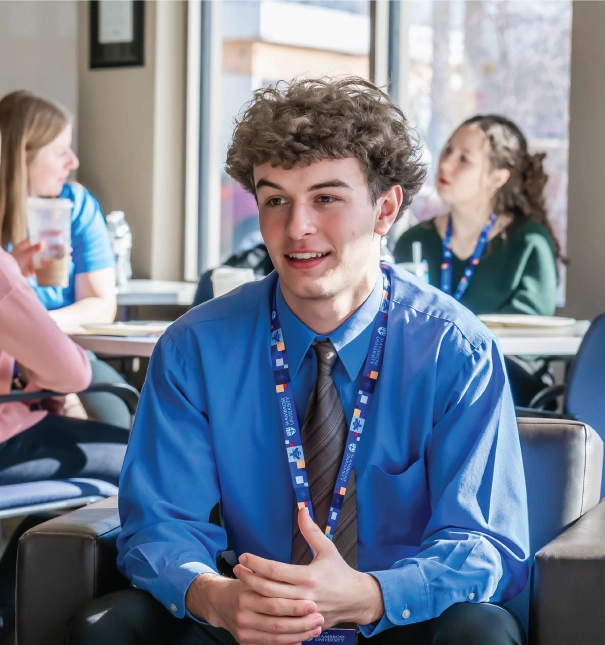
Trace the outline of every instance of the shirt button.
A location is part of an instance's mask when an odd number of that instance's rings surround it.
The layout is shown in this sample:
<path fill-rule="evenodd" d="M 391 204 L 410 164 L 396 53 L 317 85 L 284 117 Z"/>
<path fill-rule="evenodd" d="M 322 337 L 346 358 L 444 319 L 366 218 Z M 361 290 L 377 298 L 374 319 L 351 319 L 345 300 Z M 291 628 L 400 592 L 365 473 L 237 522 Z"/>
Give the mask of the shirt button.
<path fill-rule="evenodd" d="M 402 617 L 405 619 L 407 619 L 410 617 L 411 613 L 408 609 L 405 609 L 402 613 Z"/>
<path fill-rule="evenodd" d="M 175 604 L 171 604 L 170 606 L 170 610 L 173 612 L 176 612 L 177 610 L 177 608 Z"/>
<path fill-rule="evenodd" d="M 468 597 L 471 601 L 475 598 L 475 594 L 474 593 L 470 593 Z"/>

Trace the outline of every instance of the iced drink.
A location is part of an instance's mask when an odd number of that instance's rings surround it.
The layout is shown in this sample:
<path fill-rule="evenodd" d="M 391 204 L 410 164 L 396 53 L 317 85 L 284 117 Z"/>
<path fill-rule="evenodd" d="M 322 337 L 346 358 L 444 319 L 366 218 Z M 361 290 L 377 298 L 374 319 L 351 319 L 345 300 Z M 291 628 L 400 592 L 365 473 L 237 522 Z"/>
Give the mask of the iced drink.
<path fill-rule="evenodd" d="M 73 204 L 70 200 L 64 199 L 29 198 L 27 202 L 27 215 L 30 240 L 32 244 L 43 242 L 43 249 L 33 257 L 34 268 L 39 286 L 46 286 L 67 287 L 69 283 L 69 275 L 71 240 L 71 215 Z"/>
<path fill-rule="evenodd" d="M 255 280 L 253 269 L 247 268 L 219 267 L 213 270 L 211 277 L 211 281 L 213 286 L 213 293 L 214 297 L 221 296 L 246 283 Z"/>

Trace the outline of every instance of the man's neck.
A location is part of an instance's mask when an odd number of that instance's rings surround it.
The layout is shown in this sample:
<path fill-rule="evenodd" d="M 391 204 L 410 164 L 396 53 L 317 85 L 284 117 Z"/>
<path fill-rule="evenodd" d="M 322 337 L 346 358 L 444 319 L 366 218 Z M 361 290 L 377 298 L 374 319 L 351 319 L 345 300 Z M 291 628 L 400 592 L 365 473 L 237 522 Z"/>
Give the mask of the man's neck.
<path fill-rule="evenodd" d="M 368 270 L 360 281 L 351 289 L 331 297 L 312 299 L 304 299 L 297 296 L 287 288 L 286 284 L 280 283 L 281 292 L 285 302 L 291 310 L 302 322 L 319 335 L 329 334 L 336 329 L 352 316 L 363 304 L 369 296 L 374 288 L 380 267 L 378 265 L 371 270 Z"/>

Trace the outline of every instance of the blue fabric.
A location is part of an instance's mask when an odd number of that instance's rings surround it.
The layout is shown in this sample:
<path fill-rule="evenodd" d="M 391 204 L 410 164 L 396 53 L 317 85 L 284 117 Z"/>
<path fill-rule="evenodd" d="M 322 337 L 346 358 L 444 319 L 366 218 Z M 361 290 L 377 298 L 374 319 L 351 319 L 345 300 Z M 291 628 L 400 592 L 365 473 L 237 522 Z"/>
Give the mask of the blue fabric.
<path fill-rule="evenodd" d="M 517 594 L 526 584 L 529 552 L 526 490 L 515 415 L 501 355 L 493 336 L 465 307 L 405 271 L 394 269 L 392 303 L 383 365 L 355 465 L 357 504 L 359 570 L 372 573 L 381 584 L 386 612 L 380 623 L 361 628 L 366 637 L 392 626 L 428 620 L 458 602 L 501 602 Z M 237 557 L 245 551 L 288 563 L 290 559 L 294 500 L 273 385 L 269 339 L 270 294 L 278 276 L 274 273 L 261 282 L 252 283 L 189 311 L 164 333 L 151 360 L 120 480 L 120 511 L 123 529 L 118 541 L 118 568 L 139 588 L 150 592 L 177 616 L 185 616 L 185 591 L 198 574 L 216 571 L 216 559 L 229 542 Z M 340 357 L 332 373 L 346 416 L 350 417 L 380 295 L 380 282 L 357 313 L 329 336 Z M 302 420 L 317 369 L 315 355 L 309 345 L 317 335 L 294 316 L 278 291 L 277 307 L 288 350 L 297 413 Z M 209 513 L 220 499 L 225 529 L 209 523 Z"/>
<path fill-rule="evenodd" d="M 74 204 L 71 230 L 72 256 L 69 272 L 69 284 L 66 288 L 56 287 L 38 287 L 35 276 L 29 280 L 41 301 L 48 310 L 58 309 L 72 304 L 76 301 L 75 286 L 75 275 L 86 273 L 116 266 L 107 227 L 104 218 L 97 201 L 84 187 L 78 184 L 64 184 L 60 198 L 70 199 Z"/>
<path fill-rule="evenodd" d="M 95 479 L 77 478 L 73 479 L 30 482 L 0 486 L 0 510 L 29 505 L 45 503 L 96 495 L 107 497 L 117 494 L 117 487 L 107 482 Z"/>
<path fill-rule="evenodd" d="M 594 319 L 588 331 L 584 337 L 578 352 L 571 364 L 566 380 L 564 403 L 564 411 L 576 417 L 581 421 L 590 425 L 605 442 L 605 424 L 603 416 L 603 400 L 605 392 L 605 313 Z M 602 480 L 601 497 L 605 497 L 605 475 Z"/>

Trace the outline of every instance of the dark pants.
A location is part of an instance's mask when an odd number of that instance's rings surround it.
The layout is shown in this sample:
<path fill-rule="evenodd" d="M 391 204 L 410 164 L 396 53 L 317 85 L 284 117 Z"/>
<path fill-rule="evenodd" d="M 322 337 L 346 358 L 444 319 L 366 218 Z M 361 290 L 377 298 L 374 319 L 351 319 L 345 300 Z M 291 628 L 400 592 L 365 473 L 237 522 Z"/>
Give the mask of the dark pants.
<path fill-rule="evenodd" d="M 90 419 L 129 430 L 131 421 L 129 412 L 125 403 L 114 395 L 107 393 L 80 393 L 79 398 Z M 91 352 L 87 351 L 92 371 L 91 385 L 106 383 L 126 383 L 125 379 L 111 366 L 98 358 Z"/>
<path fill-rule="evenodd" d="M 95 599 L 71 622 L 64 645 L 171 645 L 236 645 L 236 641 L 228 631 L 199 624 L 189 618 L 177 619 L 148 593 L 134 589 L 128 589 Z M 371 639 L 371 645 L 525 645 L 525 636 L 517 620 L 506 610 L 496 605 L 463 603 L 451 607 L 438 618 L 421 623 L 389 629 Z M 367 639 L 359 635 L 359 645 L 363 645 Z"/>

